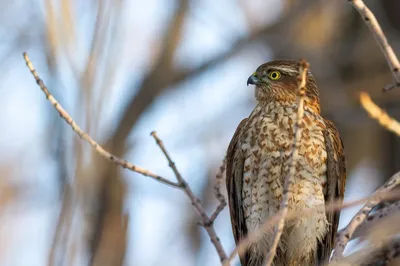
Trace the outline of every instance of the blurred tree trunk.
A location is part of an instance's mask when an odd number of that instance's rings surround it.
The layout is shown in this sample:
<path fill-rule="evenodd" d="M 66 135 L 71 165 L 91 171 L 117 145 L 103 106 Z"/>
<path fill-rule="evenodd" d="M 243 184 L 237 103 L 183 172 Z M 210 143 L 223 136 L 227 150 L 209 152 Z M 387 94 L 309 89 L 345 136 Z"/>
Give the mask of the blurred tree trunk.
<path fill-rule="evenodd" d="M 101 181 L 100 193 L 98 196 L 98 203 L 100 207 L 95 227 L 95 235 L 91 242 L 92 252 L 92 265 L 100 266 L 113 265 L 123 265 L 125 255 L 127 238 L 128 214 L 124 214 L 123 210 L 125 195 L 125 186 L 116 166 L 111 165 L 105 179 Z"/>
<path fill-rule="evenodd" d="M 98 183 L 98 192 L 93 201 L 97 198 L 97 202 L 92 201 L 93 205 L 88 207 L 96 208 L 92 221 L 93 230 L 88 239 L 89 241 L 91 257 L 91 265 L 101 266 L 116 265 L 122 265 L 126 249 L 128 216 L 123 213 L 123 209 L 125 194 L 125 189 L 120 171 L 116 166 L 106 162 L 106 166 L 98 167 L 92 174 Z M 154 100 L 167 86 L 171 82 L 171 78 L 173 69 L 173 59 L 180 40 L 181 33 L 188 8 L 188 1 L 182 0 L 178 2 L 176 13 L 172 18 L 163 40 L 164 46 L 161 53 L 152 70 L 146 76 L 142 85 L 137 94 L 133 97 L 125 110 L 114 134 L 108 141 L 106 147 L 110 151 L 120 157 L 124 157 L 125 153 L 125 142 L 129 134 L 136 123 L 147 107 L 151 105 Z M 102 158 L 94 159 L 94 166 L 105 165 Z"/>

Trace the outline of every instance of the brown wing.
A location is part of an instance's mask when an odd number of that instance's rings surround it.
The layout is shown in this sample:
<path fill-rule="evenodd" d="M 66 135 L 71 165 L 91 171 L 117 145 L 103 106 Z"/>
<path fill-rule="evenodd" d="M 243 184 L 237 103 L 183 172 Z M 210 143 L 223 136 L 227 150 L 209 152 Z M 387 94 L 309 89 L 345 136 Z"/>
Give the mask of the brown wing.
<path fill-rule="evenodd" d="M 239 144 L 240 142 L 241 131 L 247 120 L 248 119 L 244 119 L 238 126 L 229 145 L 227 153 L 226 183 L 227 187 L 229 206 L 232 228 L 236 244 L 243 238 L 247 235 L 247 229 L 245 224 L 242 201 L 242 190 L 243 176 L 244 158 Z M 247 255 L 240 257 L 242 265 L 247 265 Z"/>
<path fill-rule="evenodd" d="M 325 196 L 325 203 L 331 203 L 334 201 L 338 201 L 342 202 L 344 195 L 346 176 L 344 149 L 343 144 L 338 131 L 332 122 L 325 120 L 326 128 L 324 133 L 327 155 L 327 188 Z M 338 227 L 340 211 L 328 212 L 326 213 L 328 221 L 330 225 L 329 230 L 323 241 L 318 245 L 318 259 L 319 263 L 324 263 L 329 260 L 334 244 L 335 237 Z"/>

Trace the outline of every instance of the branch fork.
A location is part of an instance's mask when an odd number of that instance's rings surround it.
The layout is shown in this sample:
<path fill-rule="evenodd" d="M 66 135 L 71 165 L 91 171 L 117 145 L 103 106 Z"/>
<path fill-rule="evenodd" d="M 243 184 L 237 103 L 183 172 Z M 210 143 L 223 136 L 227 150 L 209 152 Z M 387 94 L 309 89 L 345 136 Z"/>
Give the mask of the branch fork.
<path fill-rule="evenodd" d="M 169 166 L 173 171 L 176 178 L 177 182 L 170 181 L 170 180 L 141 167 L 133 164 L 124 159 L 122 159 L 111 153 L 105 149 L 80 128 L 76 122 L 72 118 L 63 108 L 60 104 L 49 91 L 43 81 L 39 76 L 32 63 L 26 51 L 23 56 L 27 66 L 40 88 L 53 106 L 59 114 L 80 138 L 89 143 L 99 155 L 121 167 L 151 178 L 159 182 L 174 188 L 182 190 L 188 197 L 199 215 L 201 220 L 200 223 L 206 230 L 220 258 L 221 262 L 226 260 L 227 256 L 225 251 L 221 244 L 219 239 L 213 226 L 214 222 L 218 215 L 226 205 L 226 202 L 217 185 L 215 189 L 216 196 L 220 202 L 220 204 L 211 216 L 208 216 L 199 198 L 196 197 L 187 182 L 181 175 L 171 157 L 167 151 L 162 141 L 157 135 L 155 131 L 151 132 L 151 136 L 155 139 L 156 143 L 162 151 L 168 162 Z M 225 169 L 225 159 L 220 169 L 221 173 L 218 174 L 220 180 Z"/>

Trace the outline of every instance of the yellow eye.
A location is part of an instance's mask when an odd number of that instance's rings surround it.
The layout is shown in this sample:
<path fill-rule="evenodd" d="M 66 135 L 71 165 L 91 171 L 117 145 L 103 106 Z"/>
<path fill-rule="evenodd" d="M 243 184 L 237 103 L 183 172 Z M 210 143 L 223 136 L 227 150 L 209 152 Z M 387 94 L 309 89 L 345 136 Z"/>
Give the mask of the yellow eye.
<path fill-rule="evenodd" d="M 271 80 L 279 80 L 281 76 L 281 73 L 278 71 L 272 71 L 268 73 L 268 78 Z"/>

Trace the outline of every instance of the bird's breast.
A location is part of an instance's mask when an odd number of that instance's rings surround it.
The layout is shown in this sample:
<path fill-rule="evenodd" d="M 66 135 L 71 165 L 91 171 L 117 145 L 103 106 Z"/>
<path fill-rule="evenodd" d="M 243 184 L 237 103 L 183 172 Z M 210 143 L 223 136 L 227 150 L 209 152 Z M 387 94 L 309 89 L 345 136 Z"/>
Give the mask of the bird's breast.
<path fill-rule="evenodd" d="M 283 191 L 284 179 L 288 173 L 292 152 L 291 148 L 293 143 L 297 108 L 293 106 L 274 106 L 260 106 L 256 107 L 250 117 L 242 135 L 241 144 L 242 151 L 245 156 L 242 195 L 244 212 L 247 226 L 250 232 L 254 230 L 268 217 L 276 213 L 279 209 Z M 326 161 L 327 157 L 323 132 L 325 125 L 322 118 L 318 114 L 306 109 L 302 123 L 301 142 L 300 140 L 293 186 L 291 187 L 292 195 L 289 204 L 289 208 L 298 210 L 315 206 L 324 206 L 323 186 L 326 181 Z"/>

